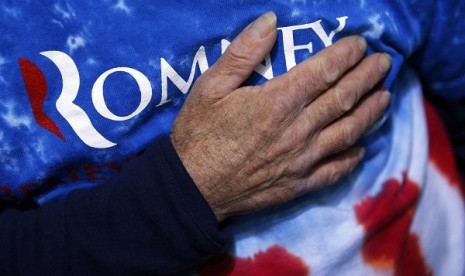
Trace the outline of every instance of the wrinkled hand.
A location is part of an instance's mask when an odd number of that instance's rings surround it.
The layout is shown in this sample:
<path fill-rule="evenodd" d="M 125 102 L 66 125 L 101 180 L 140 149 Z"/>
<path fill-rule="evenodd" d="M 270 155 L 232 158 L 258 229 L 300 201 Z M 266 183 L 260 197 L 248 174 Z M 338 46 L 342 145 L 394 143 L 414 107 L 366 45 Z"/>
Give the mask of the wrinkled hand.
<path fill-rule="evenodd" d="M 273 47 L 277 34 L 275 13 L 269 13 L 262 16 L 249 26 L 233 41 L 219 60 L 197 80 L 174 125 L 171 136 L 173 144 L 187 170 L 220 221 L 234 214 L 256 211 L 265 207 L 286 201 L 309 191 L 332 183 L 353 170 L 363 156 L 363 149 L 352 147 L 356 142 L 379 118 L 389 103 L 389 94 L 385 92 L 368 93 L 382 78 L 389 69 L 392 60 L 385 54 L 375 54 L 363 59 L 367 42 L 362 38 L 354 36 L 343 39 L 296 66 L 287 73 L 258 86 L 240 87 Z"/>

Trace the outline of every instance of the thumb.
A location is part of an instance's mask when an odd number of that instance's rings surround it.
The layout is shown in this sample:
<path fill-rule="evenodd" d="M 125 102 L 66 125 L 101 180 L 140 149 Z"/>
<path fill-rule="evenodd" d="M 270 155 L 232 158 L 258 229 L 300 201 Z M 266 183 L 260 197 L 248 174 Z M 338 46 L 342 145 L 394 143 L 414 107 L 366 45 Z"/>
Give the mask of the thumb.
<path fill-rule="evenodd" d="M 205 77 L 210 79 L 209 83 L 215 86 L 209 91 L 217 91 L 215 96 L 221 98 L 225 96 L 232 91 L 238 88 L 252 73 L 257 66 L 264 60 L 266 56 L 271 50 L 276 40 L 277 32 L 276 25 L 277 19 L 274 12 L 268 12 L 254 21 L 239 34 L 228 47 L 220 59 L 205 73 Z"/>

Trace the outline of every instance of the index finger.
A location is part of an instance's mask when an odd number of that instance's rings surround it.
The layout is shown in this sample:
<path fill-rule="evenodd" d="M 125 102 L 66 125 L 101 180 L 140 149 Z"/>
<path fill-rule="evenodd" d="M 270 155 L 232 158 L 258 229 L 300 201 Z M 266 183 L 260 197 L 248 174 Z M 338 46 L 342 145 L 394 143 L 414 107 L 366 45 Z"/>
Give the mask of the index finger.
<path fill-rule="evenodd" d="M 276 97 L 280 99 L 284 96 L 291 102 L 288 106 L 294 108 L 300 105 L 305 106 L 330 87 L 343 75 L 363 58 L 367 48 L 366 40 L 362 37 L 358 36 L 351 36 L 342 39 L 294 67 L 287 73 L 271 80 L 265 83 L 263 87 L 268 94 L 272 99 Z"/>

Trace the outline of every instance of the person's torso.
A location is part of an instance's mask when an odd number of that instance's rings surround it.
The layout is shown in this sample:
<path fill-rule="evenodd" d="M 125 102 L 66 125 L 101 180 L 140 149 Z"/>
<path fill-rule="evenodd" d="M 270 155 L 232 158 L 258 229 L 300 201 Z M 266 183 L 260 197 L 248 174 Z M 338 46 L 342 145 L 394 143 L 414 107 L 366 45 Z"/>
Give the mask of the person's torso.
<path fill-rule="evenodd" d="M 373 224 L 378 227 L 367 213 L 374 208 L 370 200 L 374 198 L 386 205 L 378 207 L 381 217 L 397 215 L 390 213 L 398 201 L 389 198 L 400 191 L 407 194 L 401 209 L 416 204 L 427 173 L 428 143 L 421 87 L 415 72 L 407 65 L 407 60 L 421 45 L 428 31 L 433 1 L 407 3 L 387 1 L 252 1 L 115 1 L 32 1 L 19 4 L 8 1 L 1 4 L 0 27 L 0 195 L 4 203 L 14 206 L 30 198 L 41 204 L 63 196 L 71 190 L 98 185 L 117 175 L 128 160 L 141 151 L 157 136 L 168 133 L 175 118 L 196 78 L 216 61 L 232 39 L 255 18 L 271 9 L 278 15 L 278 36 L 276 45 L 270 55 L 251 77 L 247 84 L 257 84 L 284 73 L 300 62 L 345 36 L 359 33 L 368 39 L 370 52 L 388 52 L 393 58 L 392 69 L 382 85 L 392 93 L 392 103 L 383 120 L 359 142 L 366 148 L 366 156 L 361 167 L 338 184 L 261 214 L 237 219 L 232 229 L 236 236 L 236 255 L 245 257 L 282 247 L 305 260 L 313 272 L 342 274 L 363 263 L 363 258 L 354 253 L 363 243 L 364 232 Z M 371 273 L 380 267 L 361 265 L 359 271 Z"/>

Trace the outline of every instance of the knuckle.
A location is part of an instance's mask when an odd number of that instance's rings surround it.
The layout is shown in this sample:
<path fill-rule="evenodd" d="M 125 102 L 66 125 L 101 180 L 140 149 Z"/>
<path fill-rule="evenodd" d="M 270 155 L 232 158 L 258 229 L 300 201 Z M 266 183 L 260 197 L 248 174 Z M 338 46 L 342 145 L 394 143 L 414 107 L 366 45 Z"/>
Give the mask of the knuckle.
<path fill-rule="evenodd" d="M 280 201 L 281 203 L 297 197 L 303 193 L 303 189 L 302 185 L 297 185 L 299 184 L 295 182 L 291 182 L 286 185 L 283 185 L 281 189 L 278 190 L 280 195 L 281 200 Z"/>
<path fill-rule="evenodd" d="M 360 41 L 358 37 L 352 37 L 345 40 L 344 41 L 345 45 L 341 46 L 341 55 L 340 57 L 346 61 L 346 64 L 351 65 L 357 63 L 363 56 L 365 51 L 366 45 L 362 47 L 360 47 Z"/>
<path fill-rule="evenodd" d="M 323 81 L 322 85 L 325 87 L 329 86 L 339 77 L 340 73 L 339 67 L 341 63 L 342 64 L 340 59 L 336 55 L 335 57 L 323 58 L 319 58 L 317 59 L 318 71 L 318 77 Z"/>
<path fill-rule="evenodd" d="M 346 148 L 352 145 L 357 141 L 358 137 L 358 133 L 357 128 L 358 130 L 358 125 L 356 121 L 351 119 L 350 119 L 342 126 L 341 131 L 341 139 L 342 137 L 341 145 L 345 148 Z"/>
<path fill-rule="evenodd" d="M 303 174 L 307 171 L 309 165 L 305 162 L 304 158 L 300 157 L 297 157 L 295 161 L 291 161 L 291 162 L 286 169 L 285 172 L 288 175 L 295 175 L 299 176 Z"/>
<path fill-rule="evenodd" d="M 250 50 L 252 46 L 248 45 L 245 41 L 240 43 L 232 43 L 226 50 L 224 57 L 226 61 L 226 62 L 230 67 L 235 69 L 242 70 L 249 68 L 251 66 L 250 55 Z"/>
<path fill-rule="evenodd" d="M 331 166 L 328 168 L 327 177 L 325 183 L 327 185 L 332 184 L 336 182 L 341 178 L 344 173 L 344 168 L 339 167 L 334 165 L 335 166 Z"/>
<path fill-rule="evenodd" d="M 264 99 L 264 105 L 267 119 L 271 119 L 272 122 L 280 122 L 288 117 L 289 113 L 293 112 L 298 109 L 295 105 L 299 102 L 289 92 L 291 88 L 290 87 L 294 81 L 286 77 L 283 76 L 275 78 L 275 82 L 268 82 L 264 83 L 261 87 L 262 94 L 266 95 Z"/>
<path fill-rule="evenodd" d="M 327 88 L 332 85 L 337 77 L 330 75 L 334 72 L 336 65 L 332 57 L 328 57 L 322 54 L 318 53 L 318 54 L 310 58 L 308 62 L 304 63 L 303 66 L 295 67 L 293 70 L 291 87 L 295 90 L 301 91 L 305 91 L 310 89 L 319 91 L 323 90 Z"/>
<path fill-rule="evenodd" d="M 288 195 L 289 198 L 294 198 L 304 194 L 307 192 L 308 192 L 308 186 L 303 183 L 302 183 L 295 181 L 287 187 L 290 192 Z"/>
<path fill-rule="evenodd" d="M 290 113 L 294 110 L 292 100 L 283 93 L 279 93 L 279 95 L 277 95 L 273 101 L 270 101 L 269 105 L 269 118 L 270 118 L 272 122 L 276 123 L 281 122 L 287 119 L 290 119 L 289 114 Z"/>
<path fill-rule="evenodd" d="M 271 122 L 276 123 L 278 123 L 285 119 L 285 115 L 284 117 L 283 114 L 286 114 L 289 108 L 287 103 L 284 101 L 281 100 L 273 102 L 270 108 L 270 117 Z"/>
<path fill-rule="evenodd" d="M 355 104 L 357 100 L 357 93 L 355 93 L 349 89 L 345 87 L 341 86 L 337 86 L 335 87 L 334 88 L 335 100 L 338 104 L 339 108 L 339 112 L 338 115 L 340 115 L 345 112 L 349 111 Z"/>

